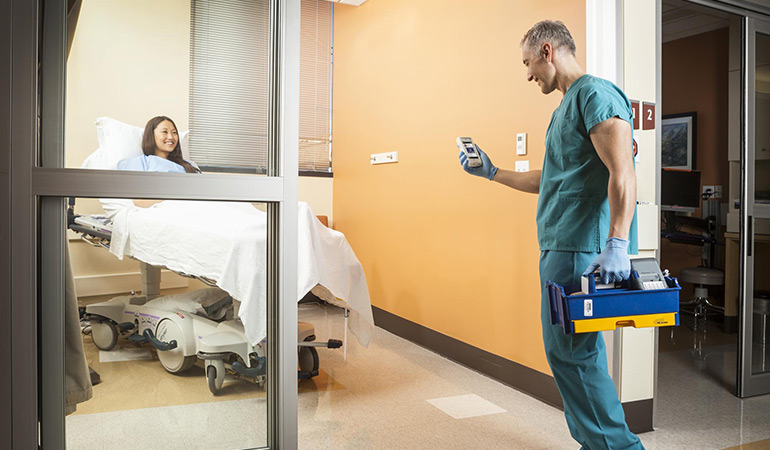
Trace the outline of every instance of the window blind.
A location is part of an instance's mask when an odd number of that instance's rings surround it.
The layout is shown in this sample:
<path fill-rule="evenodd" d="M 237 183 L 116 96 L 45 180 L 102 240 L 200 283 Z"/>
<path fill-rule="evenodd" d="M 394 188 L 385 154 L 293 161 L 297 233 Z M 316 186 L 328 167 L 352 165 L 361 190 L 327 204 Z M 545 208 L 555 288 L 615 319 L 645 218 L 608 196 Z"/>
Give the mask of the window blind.
<path fill-rule="evenodd" d="M 265 173 L 267 162 L 269 14 L 269 2 L 265 0 L 193 0 L 191 12 L 190 125 L 190 156 L 203 170 Z M 324 0 L 301 0 L 299 163 L 300 171 L 330 173 L 331 125 L 331 78 L 332 4 Z"/>
<path fill-rule="evenodd" d="M 300 170 L 318 172 L 331 172 L 331 85 L 332 63 L 332 3 L 324 0 L 301 0 L 300 68 L 299 143 L 299 162 Z"/>

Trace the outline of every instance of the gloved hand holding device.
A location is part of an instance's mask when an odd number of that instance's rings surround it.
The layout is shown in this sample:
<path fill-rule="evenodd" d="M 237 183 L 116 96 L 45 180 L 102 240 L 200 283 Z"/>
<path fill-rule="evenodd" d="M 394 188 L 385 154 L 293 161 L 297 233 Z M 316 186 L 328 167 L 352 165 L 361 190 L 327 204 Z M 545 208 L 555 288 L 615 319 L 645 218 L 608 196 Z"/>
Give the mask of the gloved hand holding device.
<path fill-rule="evenodd" d="M 625 239 L 615 237 L 611 237 L 606 240 L 606 245 L 603 251 L 585 271 L 582 276 L 587 276 L 594 272 L 597 268 L 601 268 L 600 273 L 601 283 L 606 284 L 622 281 L 629 278 L 631 269 L 630 264 L 630 260 L 627 251 L 629 241 Z"/>
<path fill-rule="evenodd" d="M 482 161 L 482 165 L 478 167 L 469 167 L 466 155 L 461 151 L 459 154 L 459 158 L 463 169 L 469 174 L 486 178 L 492 181 L 498 170 L 491 162 L 488 156 L 476 145 L 476 148 Z"/>

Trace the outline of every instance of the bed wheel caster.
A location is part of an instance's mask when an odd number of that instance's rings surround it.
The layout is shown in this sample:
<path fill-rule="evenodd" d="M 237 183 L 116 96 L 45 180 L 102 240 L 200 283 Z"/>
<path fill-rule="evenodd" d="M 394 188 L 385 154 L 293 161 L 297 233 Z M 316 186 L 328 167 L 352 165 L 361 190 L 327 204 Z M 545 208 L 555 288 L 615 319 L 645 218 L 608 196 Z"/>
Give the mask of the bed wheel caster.
<path fill-rule="evenodd" d="M 314 347 L 299 347 L 298 356 L 299 367 L 298 376 L 299 379 L 308 379 L 318 375 L 319 361 L 318 353 Z"/>
<path fill-rule="evenodd" d="M 206 375 L 209 388 L 213 395 L 218 395 L 221 391 L 225 375 L 225 370 L 224 361 L 217 359 L 219 360 L 206 360 Z"/>
<path fill-rule="evenodd" d="M 185 335 L 179 325 L 169 318 L 160 319 L 154 333 L 149 327 L 140 334 L 157 350 L 158 359 L 166 370 L 171 373 L 181 373 L 191 368 L 197 359 L 197 355 L 184 355 L 183 349 L 178 347 L 178 342 L 184 342 Z M 159 340 L 156 336 L 163 336 L 164 341 Z"/>
<path fill-rule="evenodd" d="M 109 351 L 114 348 L 117 342 L 118 334 L 117 330 L 113 323 L 107 320 L 101 321 L 92 319 L 91 321 L 92 339 L 97 348 L 104 351 Z"/>

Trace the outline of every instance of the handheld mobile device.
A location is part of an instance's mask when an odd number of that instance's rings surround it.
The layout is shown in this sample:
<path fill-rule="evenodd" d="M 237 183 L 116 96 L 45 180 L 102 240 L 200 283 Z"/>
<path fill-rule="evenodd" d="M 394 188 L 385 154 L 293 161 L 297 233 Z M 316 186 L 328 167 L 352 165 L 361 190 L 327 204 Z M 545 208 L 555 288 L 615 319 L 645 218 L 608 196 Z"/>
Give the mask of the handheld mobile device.
<path fill-rule="evenodd" d="M 463 151 L 467 158 L 469 168 L 470 167 L 480 167 L 482 163 L 479 153 L 475 145 L 470 137 L 457 137 L 457 145 L 460 150 Z"/>

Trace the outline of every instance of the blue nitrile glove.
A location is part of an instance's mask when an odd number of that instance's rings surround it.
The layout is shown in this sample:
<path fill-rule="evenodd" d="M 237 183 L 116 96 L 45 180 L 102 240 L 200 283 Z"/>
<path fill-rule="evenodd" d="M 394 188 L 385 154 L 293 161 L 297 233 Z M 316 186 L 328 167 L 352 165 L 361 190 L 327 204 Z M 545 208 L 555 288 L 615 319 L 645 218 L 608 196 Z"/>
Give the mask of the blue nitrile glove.
<path fill-rule="evenodd" d="M 606 240 L 606 245 L 603 251 L 585 271 L 582 276 L 587 276 L 594 272 L 597 268 L 601 268 L 600 273 L 601 283 L 606 284 L 622 281 L 629 278 L 631 269 L 627 249 L 630 241 L 621 238 L 611 237 Z"/>
<path fill-rule="evenodd" d="M 491 162 L 488 156 L 477 146 L 476 147 L 482 161 L 482 165 L 478 167 L 468 167 L 467 158 L 464 152 L 460 150 L 459 158 L 463 169 L 469 174 L 486 178 L 491 181 L 494 177 L 498 170 Z"/>

